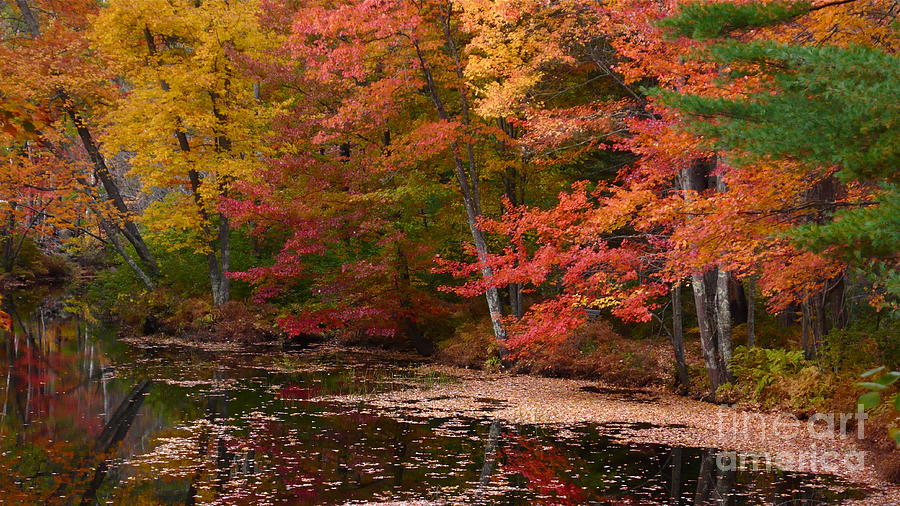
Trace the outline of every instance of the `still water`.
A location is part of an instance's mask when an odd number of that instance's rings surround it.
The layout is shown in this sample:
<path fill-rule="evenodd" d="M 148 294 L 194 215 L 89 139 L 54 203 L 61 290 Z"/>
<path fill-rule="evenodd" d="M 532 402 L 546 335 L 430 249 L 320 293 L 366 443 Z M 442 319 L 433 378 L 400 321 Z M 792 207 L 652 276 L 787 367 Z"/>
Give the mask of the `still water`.
<path fill-rule="evenodd" d="M 781 472 L 716 472 L 715 450 L 615 443 L 607 435 L 616 428 L 583 425 L 549 428 L 462 417 L 427 419 L 358 406 L 317 401 L 324 395 L 375 392 L 452 379 L 418 375 L 410 364 L 377 362 L 347 354 L 310 351 L 206 351 L 181 347 L 136 347 L 116 340 L 112 328 L 25 308 L 15 311 L 16 330 L 0 334 L 0 362 L 6 366 L 0 394 L 0 502 L 16 504 L 350 504 L 408 501 L 466 504 L 823 504 L 865 494 L 830 477 Z"/>

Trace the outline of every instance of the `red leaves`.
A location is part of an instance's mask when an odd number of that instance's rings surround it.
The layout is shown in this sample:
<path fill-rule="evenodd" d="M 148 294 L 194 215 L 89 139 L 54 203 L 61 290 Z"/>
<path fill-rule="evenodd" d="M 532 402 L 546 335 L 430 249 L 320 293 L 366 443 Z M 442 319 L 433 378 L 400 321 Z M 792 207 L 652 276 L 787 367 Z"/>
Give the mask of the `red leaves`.
<path fill-rule="evenodd" d="M 275 121 L 277 149 L 263 182 L 254 187 L 235 186 L 241 197 L 225 206 L 237 222 L 253 225 L 257 234 L 277 237 L 281 247 L 272 264 L 234 275 L 255 285 L 257 299 L 276 299 L 301 289 L 311 297 L 291 306 L 281 323 L 292 333 L 320 332 L 323 328 L 390 334 L 400 318 L 434 306 L 403 275 L 400 259 L 417 264 L 409 270 L 424 269 L 433 241 L 429 235 L 415 236 L 414 217 L 438 191 L 435 174 L 453 174 L 449 162 L 465 143 L 473 144 L 473 158 L 484 165 L 482 194 L 489 195 L 492 170 L 574 162 L 590 151 L 610 147 L 635 154 L 636 162 L 621 169 L 615 181 L 606 184 L 576 183 L 548 208 L 505 206 L 500 218 L 480 221 L 496 253 L 473 262 L 437 258 L 435 271 L 467 279 L 462 286 L 442 289 L 470 298 L 492 288 L 521 283 L 537 300 L 521 321 L 511 322 L 510 345 L 520 351 L 558 341 L 586 321 L 588 310 L 598 310 L 629 321 L 650 321 L 671 283 L 716 266 L 740 276 L 756 275 L 773 308 L 781 308 L 819 288 L 816 272 L 832 277 L 842 266 L 793 247 L 783 233 L 812 215 L 791 210 L 826 173 L 783 163 L 740 169 L 727 166 L 727 152 L 711 175 L 723 177 L 723 188 L 684 192 L 678 178 L 693 162 L 713 156 L 711 142 L 685 132 L 679 113 L 642 97 L 632 83 L 651 82 L 670 89 L 719 96 L 742 92 L 755 84 L 743 79 L 725 87 L 715 84 L 721 68 L 687 56 L 700 46 L 693 40 L 665 40 L 655 22 L 669 13 L 673 4 L 632 0 L 604 4 L 572 2 L 464 2 L 457 4 L 460 26 L 469 32 L 458 63 L 447 49 L 438 3 L 376 0 L 308 1 L 295 14 L 291 35 L 270 64 L 257 64 L 272 84 L 304 89 L 288 113 Z M 458 95 L 464 90 L 475 90 L 467 109 L 486 117 L 463 121 Z M 600 40 L 613 46 L 615 58 L 583 53 Z M 615 61 L 617 74 L 602 85 L 594 79 Z M 499 115 L 501 128 L 490 126 Z M 444 228 L 428 234 L 450 234 Z"/>
<path fill-rule="evenodd" d="M 657 299 L 667 291 L 665 284 L 653 277 L 653 249 L 638 234 L 631 239 L 616 238 L 613 242 L 602 236 L 618 230 L 621 216 L 629 216 L 630 205 L 616 207 L 623 202 L 617 193 L 607 197 L 600 191 L 588 191 L 586 183 L 579 183 L 572 193 L 560 194 L 559 205 L 549 210 L 510 207 L 500 220 L 482 222 L 484 230 L 507 237 L 510 243 L 502 253 L 489 256 L 487 263 L 495 273 L 489 282 L 477 277 L 452 290 L 460 295 L 471 296 L 484 292 L 490 287 L 500 287 L 515 283 L 536 288 L 550 284 L 559 294 L 530 308 L 522 321 L 514 323 L 509 346 L 521 350 L 558 342 L 587 320 L 587 309 L 604 309 L 627 321 L 649 321 L 658 303 Z M 477 263 L 468 264 L 438 259 L 438 271 L 468 277 L 483 266 Z M 597 205 L 598 200 L 608 205 Z"/>
<path fill-rule="evenodd" d="M 572 482 L 569 460 L 556 449 L 545 445 L 538 440 L 514 434 L 504 434 L 506 440 L 500 450 L 504 456 L 503 469 L 505 473 L 518 473 L 526 479 L 528 488 L 536 492 L 538 499 L 533 504 L 575 505 L 585 503 L 588 495 L 585 490 Z"/>

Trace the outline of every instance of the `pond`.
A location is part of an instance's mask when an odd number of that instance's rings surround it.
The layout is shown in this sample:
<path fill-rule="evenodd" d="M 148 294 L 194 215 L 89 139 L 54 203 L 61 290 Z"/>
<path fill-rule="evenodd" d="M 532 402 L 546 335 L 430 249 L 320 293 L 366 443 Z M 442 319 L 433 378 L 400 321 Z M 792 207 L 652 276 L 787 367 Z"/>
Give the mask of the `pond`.
<path fill-rule="evenodd" d="M 5 364 L 0 425 L 0 501 L 23 504 L 351 504 L 399 501 L 461 504 L 822 504 L 865 495 L 832 477 L 776 471 L 717 471 L 716 450 L 616 443 L 608 435 L 617 428 L 584 424 L 561 427 L 517 425 L 487 418 L 449 417 L 429 419 L 371 409 L 368 405 L 322 401 L 324 395 L 376 392 L 453 379 L 418 373 L 411 363 L 377 361 L 348 352 L 260 350 L 206 350 L 174 346 L 139 347 L 116 340 L 114 328 L 52 315 L 43 309 L 15 310 L 16 329 L 1 335 L 0 361 Z"/>

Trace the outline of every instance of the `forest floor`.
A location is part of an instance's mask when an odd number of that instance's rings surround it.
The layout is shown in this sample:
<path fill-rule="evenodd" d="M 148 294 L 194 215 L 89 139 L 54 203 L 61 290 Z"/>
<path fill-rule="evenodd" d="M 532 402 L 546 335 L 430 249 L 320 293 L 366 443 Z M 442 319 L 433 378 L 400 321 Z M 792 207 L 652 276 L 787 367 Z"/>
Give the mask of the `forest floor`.
<path fill-rule="evenodd" d="M 392 413 L 399 411 L 422 417 L 470 416 L 495 418 L 513 423 L 520 423 L 562 426 L 580 423 L 604 424 L 610 429 L 609 436 L 623 443 L 649 443 L 718 449 L 768 458 L 781 469 L 801 472 L 833 474 L 866 487 L 871 494 L 851 504 L 896 504 L 900 495 L 900 486 L 884 481 L 878 474 L 879 457 L 856 444 L 857 426 L 850 421 L 843 437 L 827 426 L 827 420 L 814 424 L 786 414 L 752 412 L 732 407 L 700 401 L 658 390 L 626 389 L 598 382 L 485 372 L 440 365 L 427 364 L 418 366 L 419 373 L 449 376 L 456 380 L 435 385 L 377 394 L 333 396 L 330 401 L 350 403 L 362 402 Z M 835 414 L 835 427 L 840 427 L 840 414 Z"/>

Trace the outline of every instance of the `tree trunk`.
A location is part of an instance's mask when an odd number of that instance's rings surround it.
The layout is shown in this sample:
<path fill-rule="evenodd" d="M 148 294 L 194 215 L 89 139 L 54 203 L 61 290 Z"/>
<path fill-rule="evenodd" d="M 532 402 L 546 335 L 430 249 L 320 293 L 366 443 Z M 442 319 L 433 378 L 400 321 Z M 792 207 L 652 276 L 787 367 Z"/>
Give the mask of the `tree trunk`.
<path fill-rule="evenodd" d="M 517 170 L 515 165 L 508 164 L 503 175 L 504 193 L 505 196 L 512 206 L 519 206 L 524 204 L 524 192 L 525 178 L 521 171 Z M 524 308 L 522 298 L 522 285 L 519 283 L 512 283 L 508 286 L 510 310 L 510 314 L 520 320 L 524 314 Z M 515 128 L 507 121 L 503 118 L 497 118 L 497 124 L 511 140 L 517 138 Z"/>
<path fill-rule="evenodd" d="M 217 231 L 214 235 L 212 229 L 215 225 L 205 208 L 202 197 L 199 192 L 201 177 L 198 171 L 191 169 L 188 173 L 192 194 L 203 222 L 201 226 L 202 232 L 210 236 L 207 255 L 207 265 L 214 305 L 218 307 L 230 300 L 230 280 L 226 274 L 230 267 L 230 228 L 228 220 L 223 214 L 218 214 L 219 222 Z M 177 127 L 174 132 L 181 152 L 186 153 L 191 151 L 190 146 L 186 133 Z M 145 26 L 144 31 L 145 40 L 150 57 L 155 57 L 158 52 L 151 31 Z M 164 80 L 160 80 L 160 86 L 163 91 L 169 91 L 169 86 Z M 224 141 L 217 136 L 216 141 L 217 150 Z M 214 115 L 219 119 L 218 111 L 214 110 Z M 211 95 L 213 102 L 217 97 Z M 225 144 L 229 141 L 224 139 Z"/>
<path fill-rule="evenodd" d="M 692 285 L 697 316 L 698 324 L 700 330 L 701 346 L 704 360 L 707 370 L 711 388 L 713 392 L 727 381 L 722 369 L 715 337 L 715 329 L 709 316 L 710 308 L 708 308 L 706 279 L 701 275 L 692 275 Z"/>
<path fill-rule="evenodd" d="M 819 292 L 812 295 L 809 299 L 808 305 L 809 309 L 810 329 L 810 341 L 812 353 L 812 357 L 815 358 L 817 354 L 819 346 L 823 340 L 824 334 L 824 292 Z"/>
<path fill-rule="evenodd" d="M 747 310 L 747 347 L 754 347 L 756 338 L 755 323 L 756 284 L 754 276 L 747 279 L 746 288 Z"/>
<path fill-rule="evenodd" d="M 117 252 L 124 260 L 129 267 L 137 276 L 147 289 L 151 291 L 155 289 L 155 284 L 151 278 L 147 275 L 128 253 L 121 244 L 117 236 L 118 230 L 103 218 L 98 216 L 98 220 L 102 228 L 106 234 L 109 241 Z"/>
<path fill-rule="evenodd" d="M 412 314 L 412 302 L 410 297 L 411 279 L 407 257 L 400 244 L 397 244 L 397 254 L 398 286 L 400 313 L 399 318 L 402 326 L 407 337 L 413 345 L 418 353 L 425 356 L 429 356 L 433 354 L 435 350 L 434 343 L 427 339 Z"/>
<path fill-rule="evenodd" d="M 805 319 L 807 327 L 807 345 L 805 349 L 808 359 L 816 356 L 818 348 L 826 334 L 834 324 L 840 325 L 840 321 L 828 321 L 827 314 L 827 306 L 830 298 L 829 293 L 840 285 L 841 277 L 826 280 L 824 288 L 819 292 L 810 294 L 805 301 Z M 837 197 L 839 182 L 831 175 L 820 180 L 806 193 L 805 197 L 808 202 L 821 204 L 818 214 L 809 219 L 814 223 L 822 224 L 831 220 L 828 204 L 835 201 Z M 834 283 L 830 288 L 828 285 Z"/>
<path fill-rule="evenodd" d="M 716 293 L 716 307 L 717 343 L 725 377 L 729 382 L 733 379 L 730 372 L 733 346 L 732 341 L 732 321 L 730 305 L 729 289 L 730 273 L 720 268 L 717 270 Z M 723 194 L 727 189 L 722 176 L 718 175 L 716 179 L 716 191 Z"/>
<path fill-rule="evenodd" d="M 6 272 L 11 272 L 15 264 L 15 256 L 13 250 L 15 224 L 14 213 L 16 206 L 16 202 L 8 202 L 11 209 L 11 211 L 8 216 L 6 229 L 3 232 L 3 267 Z"/>
<path fill-rule="evenodd" d="M 217 255 L 217 251 L 227 251 L 227 248 L 221 249 L 223 237 L 227 241 L 229 230 L 228 223 L 224 216 L 220 216 L 221 220 L 218 229 L 217 237 L 211 237 L 208 244 L 207 261 L 208 274 L 210 279 L 213 302 L 216 307 L 220 306 L 229 300 L 230 294 L 230 285 Z M 189 176 L 193 198 L 198 208 L 203 223 L 201 224 L 202 232 L 206 234 L 211 234 L 212 222 L 203 205 L 202 197 L 199 191 L 201 180 L 198 172 L 193 169 L 189 171 Z"/>
<path fill-rule="evenodd" d="M 511 307 L 510 314 L 520 320 L 524 315 L 524 308 L 522 298 L 522 288 L 520 283 L 512 283 L 508 286 L 510 305 Z"/>
<path fill-rule="evenodd" d="M 730 366 L 732 355 L 731 315 L 729 303 L 729 292 L 728 288 L 730 273 L 721 269 L 717 269 L 715 300 L 716 304 L 715 313 L 718 351 L 723 369 L 724 375 L 727 381 L 731 380 Z"/>
<path fill-rule="evenodd" d="M 219 212 L 219 238 L 218 236 L 220 258 L 219 285 L 218 290 L 219 294 L 217 306 L 225 303 L 230 300 L 230 280 L 228 273 L 231 267 L 230 242 L 230 223 L 228 217 Z"/>
<path fill-rule="evenodd" d="M 94 166 L 94 173 L 101 182 L 109 200 L 118 212 L 122 213 L 123 219 L 122 233 L 131 244 L 151 275 L 158 275 L 158 267 L 155 259 L 143 239 L 138 229 L 134 223 L 128 216 L 130 212 L 115 181 L 110 173 L 103 157 L 83 119 L 70 107 L 66 107 L 66 111 L 76 128 L 78 134 Z M 64 101 L 69 99 L 65 96 Z"/>
<path fill-rule="evenodd" d="M 826 312 L 829 317 L 827 321 L 828 324 L 825 329 L 826 333 L 834 328 L 840 329 L 845 328 L 848 322 L 848 312 L 845 306 L 846 300 L 845 294 L 846 288 L 845 276 L 842 274 L 831 288 L 827 290 L 825 297 Z"/>
<path fill-rule="evenodd" d="M 489 253 L 483 231 L 476 225 L 481 215 L 480 195 L 478 191 L 478 175 L 476 170 L 473 147 L 469 142 L 465 146 L 468 162 L 468 169 L 464 164 L 459 143 L 454 142 L 452 147 L 454 166 L 467 216 L 467 221 L 472 237 L 479 263 L 482 265 L 481 271 L 483 279 L 488 280 L 493 279 L 493 270 L 487 263 Z M 500 349 L 501 360 L 506 354 L 505 343 L 507 336 L 502 320 L 502 305 L 498 289 L 492 286 L 486 290 L 485 296 L 494 333 Z M 443 120 L 448 120 L 449 116 L 440 96 L 430 68 L 418 43 L 413 40 L 413 45 L 431 98 L 438 116 Z M 464 125 L 469 126 L 468 109 L 464 91 L 461 87 L 462 119 Z M 449 31 L 449 18 L 444 26 L 448 44 L 455 54 L 455 46 Z M 457 74 L 461 75 L 461 68 L 457 68 Z"/>
<path fill-rule="evenodd" d="M 673 308 L 673 324 L 672 341 L 676 362 L 678 383 L 685 388 L 689 388 L 690 384 L 688 371 L 685 359 L 684 346 L 683 319 L 683 315 L 681 295 L 681 283 L 679 282 L 672 286 L 671 296 L 671 300 Z"/>
<path fill-rule="evenodd" d="M 804 355 L 807 360 L 816 359 L 818 347 L 822 337 L 822 298 L 821 293 L 816 293 L 808 296 L 801 304 L 801 338 L 804 351 Z"/>
<path fill-rule="evenodd" d="M 815 356 L 815 352 L 813 344 L 813 338 L 811 335 L 811 314 L 808 299 L 801 302 L 801 336 L 802 346 L 804 350 L 804 355 L 807 360 L 812 360 Z"/>
<path fill-rule="evenodd" d="M 29 33 L 35 38 L 40 35 L 40 30 L 38 21 L 31 8 L 28 4 L 27 0 L 16 0 L 17 7 L 18 7 L 22 16 L 22 19 Z"/>
<path fill-rule="evenodd" d="M 493 277 L 493 270 L 487 263 L 489 254 L 485 237 L 483 231 L 477 226 L 477 222 L 481 215 L 480 210 L 476 206 L 471 194 L 467 195 L 465 180 L 460 178 L 461 187 L 463 191 L 463 199 L 467 214 L 467 221 L 472 236 L 479 262 L 482 264 L 481 272 L 484 279 L 489 280 Z M 485 294 L 491 321 L 495 336 L 500 346 L 501 359 L 506 354 L 505 345 L 507 335 L 502 322 L 502 305 L 499 294 L 499 290 L 495 287 L 490 287 Z M 458 170 L 458 177 L 463 178 L 462 174 Z"/>
<path fill-rule="evenodd" d="M 717 302 L 715 295 L 718 282 L 718 273 L 714 270 L 707 275 L 695 272 L 692 276 L 692 286 L 704 360 L 707 370 L 711 388 L 714 394 L 716 389 L 727 381 L 727 376 L 716 337 L 716 332 L 718 321 L 715 317 Z M 695 160 L 688 169 L 683 170 L 680 176 L 682 189 L 686 192 L 691 191 L 699 192 L 708 188 L 708 176 L 710 169 L 708 160 Z"/>

